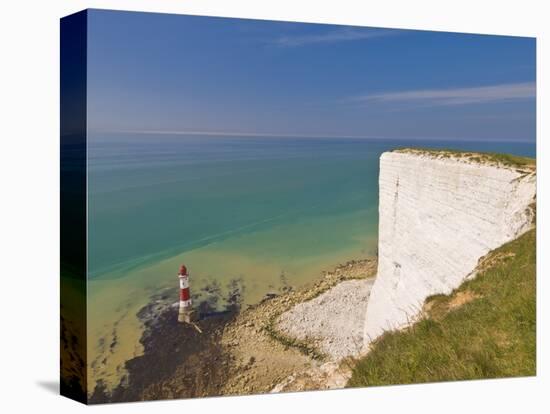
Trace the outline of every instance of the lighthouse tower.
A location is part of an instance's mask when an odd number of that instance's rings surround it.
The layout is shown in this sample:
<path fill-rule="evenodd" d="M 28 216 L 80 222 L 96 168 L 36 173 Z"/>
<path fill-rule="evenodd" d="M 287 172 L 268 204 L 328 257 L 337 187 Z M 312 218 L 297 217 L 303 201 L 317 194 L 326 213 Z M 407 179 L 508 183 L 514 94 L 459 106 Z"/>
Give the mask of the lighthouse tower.
<path fill-rule="evenodd" d="M 180 267 L 178 275 L 179 279 L 180 287 L 180 296 L 179 305 L 178 322 L 185 322 L 190 323 L 193 315 L 192 308 L 192 301 L 190 296 L 189 283 L 189 275 L 186 266 L 182 264 Z"/>

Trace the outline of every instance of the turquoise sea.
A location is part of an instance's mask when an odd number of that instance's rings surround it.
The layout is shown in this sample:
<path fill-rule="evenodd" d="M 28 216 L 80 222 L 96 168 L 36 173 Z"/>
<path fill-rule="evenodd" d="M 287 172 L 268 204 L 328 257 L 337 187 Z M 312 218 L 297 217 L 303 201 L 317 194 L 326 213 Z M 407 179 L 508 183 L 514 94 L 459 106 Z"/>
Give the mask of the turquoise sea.
<path fill-rule="evenodd" d="M 278 289 L 283 282 L 295 286 L 305 284 L 341 262 L 376 255 L 378 208 L 378 160 L 381 152 L 398 147 L 411 146 L 502 152 L 528 156 L 535 156 L 535 144 L 511 142 L 498 142 L 324 138 L 254 137 L 113 133 L 92 133 L 88 145 L 89 303 L 88 307 L 89 351 L 95 364 L 91 372 L 91 383 L 101 378 L 109 385 L 119 379 L 123 362 L 140 352 L 139 337 L 142 329 L 135 314 L 155 292 L 172 287 L 177 296 L 177 270 L 180 263 L 185 263 L 191 272 L 191 288 L 197 296 L 205 286 L 214 284 L 223 290 L 236 279 L 243 288 L 245 304 L 257 302 L 269 291 Z M 103 364 L 96 363 L 107 355 L 103 345 L 111 340 L 116 327 L 117 347 Z"/>

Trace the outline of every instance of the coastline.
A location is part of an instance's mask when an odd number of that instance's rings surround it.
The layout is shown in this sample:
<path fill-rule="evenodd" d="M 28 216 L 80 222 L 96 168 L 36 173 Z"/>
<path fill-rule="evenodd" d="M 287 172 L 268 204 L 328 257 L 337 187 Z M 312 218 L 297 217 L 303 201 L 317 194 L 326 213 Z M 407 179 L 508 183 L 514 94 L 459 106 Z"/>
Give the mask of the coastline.
<path fill-rule="evenodd" d="M 126 374 L 125 362 L 143 354 L 143 346 L 140 341 L 144 328 L 142 321 L 135 315 L 160 292 L 165 292 L 168 299 L 177 300 L 177 278 L 174 271 L 184 262 L 191 271 L 192 282 L 191 291 L 193 302 L 199 307 L 203 302 L 222 310 L 227 302 L 226 297 L 236 288 L 241 290 L 242 308 L 259 303 L 267 292 L 279 293 L 289 285 L 300 288 L 314 281 L 325 271 L 353 259 L 373 256 L 376 250 L 375 223 L 357 216 L 353 213 L 332 217 L 330 226 L 309 220 L 308 224 L 332 235 L 329 245 L 315 243 L 323 235 L 307 228 L 305 223 L 284 225 L 287 230 L 297 225 L 298 229 L 289 233 L 276 226 L 268 231 L 256 232 L 236 237 L 191 251 L 186 251 L 164 260 L 145 265 L 122 277 L 92 279 L 89 283 L 89 324 L 88 347 L 89 389 L 94 390 L 97 380 L 103 380 L 106 389 L 112 391 Z M 360 230 L 366 228 L 358 222 L 369 223 L 364 237 L 353 239 L 353 244 L 346 242 L 342 244 L 340 234 L 333 231 L 335 227 L 348 228 L 353 225 Z M 297 233 L 310 234 L 305 238 L 295 238 Z"/>
<path fill-rule="evenodd" d="M 201 316 L 197 324 L 202 333 L 190 325 L 177 323 L 177 310 L 168 294 L 158 294 L 137 313 L 145 328 L 140 341 L 144 350 L 143 354 L 126 362 L 125 367 L 128 373 L 111 393 L 99 382 L 90 398 L 90 403 L 97 403 L 244 394 L 343 387 L 350 373 L 344 358 L 336 358 L 324 351 L 320 341 L 294 337 L 278 325 L 280 317 L 299 304 L 312 303 L 332 289 L 354 280 L 372 278 L 376 271 L 377 259 L 351 260 L 321 275 L 318 279 L 296 290 L 287 285 L 281 292 L 271 292 L 257 304 L 243 308 L 237 288 L 227 299 L 229 304 L 225 311 L 217 311 L 203 302 L 198 310 Z M 353 284 L 348 289 L 357 290 Z"/>

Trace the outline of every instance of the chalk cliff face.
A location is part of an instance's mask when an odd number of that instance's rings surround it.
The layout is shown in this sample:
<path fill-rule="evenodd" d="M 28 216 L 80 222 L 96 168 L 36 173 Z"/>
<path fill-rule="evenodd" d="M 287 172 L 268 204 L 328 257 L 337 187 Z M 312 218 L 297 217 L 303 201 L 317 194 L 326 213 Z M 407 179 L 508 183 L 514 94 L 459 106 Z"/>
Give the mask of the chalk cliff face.
<path fill-rule="evenodd" d="M 444 156 L 422 151 L 398 151 L 384 153 L 380 158 L 379 199 L 379 256 L 377 278 L 372 289 L 367 309 L 363 342 L 367 345 L 385 331 L 404 327 L 416 319 L 426 298 L 435 294 L 448 294 L 457 287 L 474 271 L 479 259 L 490 251 L 515 238 L 530 228 L 533 214 L 529 207 L 534 200 L 536 189 L 536 178 L 534 168 L 519 168 L 451 155 Z"/>

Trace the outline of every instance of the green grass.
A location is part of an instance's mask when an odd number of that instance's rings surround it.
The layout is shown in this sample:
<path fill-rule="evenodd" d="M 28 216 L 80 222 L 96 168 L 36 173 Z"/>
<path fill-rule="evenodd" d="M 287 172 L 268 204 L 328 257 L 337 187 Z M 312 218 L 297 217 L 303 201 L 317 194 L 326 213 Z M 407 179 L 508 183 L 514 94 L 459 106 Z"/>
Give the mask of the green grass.
<path fill-rule="evenodd" d="M 536 160 L 532 158 L 519 156 L 510 154 L 495 153 L 489 152 L 478 152 L 464 151 L 452 149 L 411 148 L 398 148 L 392 152 L 418 153 L 425 154 L 440 158 L 462 158 L 481 163 L 490 163 L 513 168 L 526 168 L 530 169 L 536 166 Z"/>
<path fill-rule="evenodd" d="M 536 244 L 535 228 L 519 238 L 493 251 L 481 261 L 476 278 L 464 283 L 449 296 L 440 295 L 429 298 L 426 303 L 426 317 L 407 330 L 386 333 L 374 343 L 372 351 L 355 365 L 348 387 L 419 383 L 428 382 L 521 376 L 534 376 L 536 372 Z M 460 306 L 453 307 L 459 299 L 466 297 L 470 300 Z"/>

